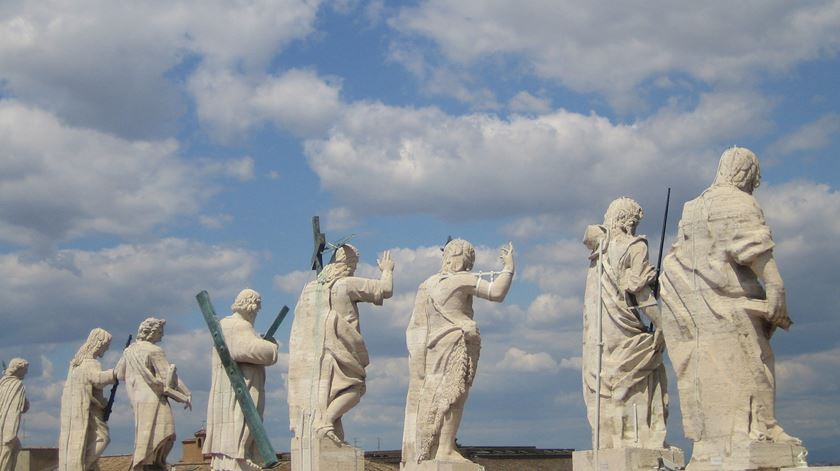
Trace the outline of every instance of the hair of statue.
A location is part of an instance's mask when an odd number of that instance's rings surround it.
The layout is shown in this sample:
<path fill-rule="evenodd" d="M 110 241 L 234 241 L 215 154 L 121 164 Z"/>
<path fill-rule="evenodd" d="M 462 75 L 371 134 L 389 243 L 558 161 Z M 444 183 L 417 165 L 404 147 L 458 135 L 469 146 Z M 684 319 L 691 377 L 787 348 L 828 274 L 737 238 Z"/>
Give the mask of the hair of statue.
<path fill-rule="evenodd" d="M 233 312 L 241 312 L 245 311 L 250 312 L 256 312 L 258 308 L 258 303 L 261 299 L 259 293 L 252 289 L 246 288 L 239 293 L 231 307 Z"/>
<path fill-rule="evenodd" d="M 732 185 L 745 190 L 751 182 L 753 190 L 760 185 L 760 165 L 757 157 L 750 149 L 734 146 L 724 151 L 720 158 L 718 167 L 714 182 L 714 185 Z"/>
<path fill-rule="evenodd" d="M 473 267 L 475 260 L 475 251 L 471 243 L 463 239 L 453 239 L 444 247 L 442 266 L 442 272 L 455 272 L 469 270 Z M 455 259 L 460 261 L 459 266 L 452 266 Z"/>
<path fill-rule="evenodd" d="M 354 271 L 359 259 L 359 254 L 358 249 L 349 244 L 343 244 L 334 251 L 329 264 L 325 266 L 318 278 L 319 282 L 323 284 L 328 284 L 335 280 L 351 275 Z"/>
<path fill-rule="evenodd" d="M 79 366 L 83 360 L 95 358 L 95 354 L 105 345 L 110 342 L 112 337 L 110 333 L 103 329 L 99 328 L 94 328 L 90 333 L 86 341 L 79 349 L 71 361 L 71 367 Z"/>
<path fill-rule="evenodd" d="M 604 215 L 604 225 L 610 228 L 622 227 L 624 228 L 636 225 L 644 217 L 644 213 L 640 205 L 634 200 L 628 197 L 619 197 L 610 203 Z"/>
<path fill-rule="evenodd" d="M 165 320 L 151 317 L 144 320 L 140 325 L 138 329 L 137 340 L 146 340 L 150 339 L 155 332 L 162 330 L 166 322 Z"/>
<path fill-rule="evenodd" d="M 11 359 L 7 368 L 4 373 L 7 376 L 12 376 L 21 370 L 28 367 L 29 363 L 28 361 L 22 358 L 17 357 Z"/>

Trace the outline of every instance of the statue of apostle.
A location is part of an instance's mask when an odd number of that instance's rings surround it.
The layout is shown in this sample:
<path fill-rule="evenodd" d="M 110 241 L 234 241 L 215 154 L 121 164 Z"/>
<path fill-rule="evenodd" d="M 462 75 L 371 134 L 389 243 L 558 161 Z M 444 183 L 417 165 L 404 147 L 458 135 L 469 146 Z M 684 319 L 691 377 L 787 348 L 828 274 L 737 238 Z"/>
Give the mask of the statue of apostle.
<path fill-rule="evenodd" d="M 95 328 L 90 333 L 87 339 L 77 352 L 71 361 L 61 398 L 61 411 L 59 447 L 59 471 L 76 471 L 96 469 L 96 462 L 110 442 L 109 429 L 104 419 L 104 413 L 108 403 L 103 394 L 102 388 L 116 381 L 115 371 L 111 369 L 102 371 L 99 360 L 109 348 L 112 337 L 110 333 L 100 328 Z"/>
<path fill-rule="evenodd" d="M 20 449 L 21 445 L 17 435 L 20 425 L 21 415 L 29 410 L 29 403 L 26 397 L 25 388 L 22 381 L 28 371 L 28 362 L 21 358 L 13 358 L 0 379 L 0 471 L 13 471 L 16 465 L 17 455 Z"/>
<path fill-rule="evenodd" d="M 163 339 L 165 320 L 153 318 L 146 318 L 139 327 L 136 341 L 125 349 L 122 356 L 115 369 L 118 378 L 125 381 L 126 389 L 133 409 L 135 421 L 135 445 L 131 468 L 135 470 L 154 469 L 165 470 L 167 457 L 175 442 L 175 431 L 173 415 L 169 403 L 169 398 L 190 406 L 191 394 L 188 388 L 177 377 L 175 366 L 169 362 L 162 348 L 157 344 Z"/>
<path fill-rule="evenodd" d="M 476 373 L 481 341 L 478 325 L 474 320 L 473 299 L 477 297 L 502 303 L 510 288 L 514 273 L 513 249 L 511 243 L 502 248 L 499 254 L 504 266 L 501 272 L 492 272 L 490 281 L 482 278 L 481 274 L 471 272 L 475 259 L 474 247 L 467 240 L 456 239 L 449 241 L 444 249 L 441 272 L 426 279 L 419 287 L 406 334 L 409 357 L 409 388 L 407 396 L 402 453 L 403 470 L 415 469 L 423 461 L 469 462 L 457 452 L 455 440 L 469 391 Z"/>
<path fill-rule="evenodd" d="M 257 470 L 262 468 L 254 461 L 259 455 L 255 443 L 218 354 L 213 349 L 211 385 L 208 401 L 206 437 L 202 453 L 211 455 L 211 470 L 218 471 Z M 265 367 L 275 364 L 278 358 L 278 348 L 277 344 L 258 335 L 254 328 L 254 322 L 261 305 L 261 295 L 252 289 L 244 289 L 238 294 L 232 307 L 233 313 L 219 321 L 224 338 L 233 361 L 237 362 L 249 393 L 261 418 L 264 410 L 265 400 Z"/>
<path fill-rule="evenodd" d="M 365 391 L 365 368 L 369 362 L 368 352 L 361 334 L 358 303 L 365 302 L 379 305 L 392 296 L 394 264 L 387 250 L 377 262 L 382 275 L 378 280 L 354 276 L 359 258 L 357 249 L 347 243 L 336 248 L 329 263 L 317 277 L 305 286 L 296 305 L 289 346 L 288 400 L 291 429 L 300 446 L 307 446 L 318 439 L 327 438 L 339 446 L 346 446 L 341 417 L 358 404 Z"/>
<path fill-rule="evenodd" d="M 641 314 L 658 323 L 659 309 L 650 287 L 656 275 L 648 260 L 648 246 L 645 238 L 634 233 L 644 214 L 640 205 L 630 198 L 622 197 L 611 202 L 606 212 L 603 225 L 587 226 L 583 242 L 591 251 L 585 291 L 583 328 L 583 391 L 590 424 L 593 430 L 593 448 L 638 448 L 659 449 L 664 448 L 668 407 L 667 382 L 663 358 L 665 346 L 661 331 L 650 332 Z M 604 348 L 599 352 L 599 342 Z"/>
<path fill-rule="evenodd" d="M 786 448 L 778 455 L 805 457 L 800 441 L 784 432 L 775 417 L 775 388 L 774 357 L 769 341 L 777 327 L 790 328 L 784 286 L 773 255 L 774 244 L 762 211 L 753 194 L 760 181 L 760 168 L 756 155 L 746 148 L 732 147 L 722 154 L 713 184 L 699 196 L 684 205 L 676 241 L 664 261 L 661 278 L 662 328 L 677 377 L 685 435 L 694 442 L 692 464 L 720 460 L 727 469 L 744 469 L 754 467 L 737 459 L 753 454 L 748 449 L 757 443 L 760 448 L 776 445 Z M 760 467 L 780 467 L 764 464 Z"/>

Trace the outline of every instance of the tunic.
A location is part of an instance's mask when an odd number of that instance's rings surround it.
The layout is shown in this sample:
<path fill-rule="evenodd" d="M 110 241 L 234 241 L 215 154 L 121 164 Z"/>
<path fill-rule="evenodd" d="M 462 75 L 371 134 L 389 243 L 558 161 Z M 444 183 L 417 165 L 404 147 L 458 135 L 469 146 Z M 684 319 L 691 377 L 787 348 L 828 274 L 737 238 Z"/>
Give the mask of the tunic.
<path fill-rule="evenodd" d="M 20 424 L 21 414 L 28 410 L 29 404 L 22 381 L 15 375 L 4 375 L 0 380 L 0 471 L 10 471 L 14 470 L 18 453 L 20 449 L 20 442 L 17 436 Z"/>
<path fill-rule="evenodd" d="M 108 426 L 103 417 L 107 401 L 103 395 L 102 388 L 115 381 L 111 370 L 102 371 L 98 360 L 90 358 L 82 360 L 80 364 L 69 368 L 61 399 L 61 425 L 59 441 L 59 471 L 79 471 L 95 469 L 95 463 L 110 441 Z"/>

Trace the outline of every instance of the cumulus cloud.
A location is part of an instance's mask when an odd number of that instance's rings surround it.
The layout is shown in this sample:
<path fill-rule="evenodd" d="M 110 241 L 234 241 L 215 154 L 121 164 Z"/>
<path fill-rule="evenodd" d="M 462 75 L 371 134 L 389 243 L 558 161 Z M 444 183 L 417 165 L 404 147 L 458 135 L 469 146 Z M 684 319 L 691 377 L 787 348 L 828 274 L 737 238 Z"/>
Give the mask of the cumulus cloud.
<path fill-rule="evenodd" d="M 4 325 L 0 338 L 4 345 L 23 345 L 31 343 L 54 343 L 83 338 L 93 326 L 101 326 L 112 332 L 135 332 L 140 321 L 153 314 L 172 319 L 184 314 L 195 315 L 197 310 L 194 295 L 205 288 L 216 297 L 234 295 L 229 286 L 243 286 L 257 267 L 256 257 L 246 250 L 205 244 L 181 239 L 169 238 L 145 244 L 125 244 L 96 251 L 60 250 L 48 259 L 30 260 L 16 253 L 0 254 L 0 270 L 6 281 L 0 288 L 0 304 L 5 308 Z"/>
<path fill-rule="evenodd" d="M 832 112 L 821 117 L 816 120 L 805 124 L 794 131 L 782 137 L 773 145 L 770 148 L 774 155 L 787 155 L 799 152 L 816 150 L 821 149 L 829 145 L 840 130 L 840 115 Z"/>
<path fill-rule="evenodd" d="M 544 114 L 551 111 L 551 104 L 548 99 L 535 96 L 525 90 L 519 92 L 510 99 L 508 103 L 508 108 L 512 111 L 520 113 L 535 113 Z"/>
<path fill-rule="evenodd" d="M 558 367 L 557 363 L 547 352 L 529 353 L 516 347 L 512 347 L 507 350 L 504 358 L 497 365 L 497 367 L 527 372 L 537 372 L 548 373 L 555 372 Z"/>
<path fill-rule="evenodd" d="M 125 3 L 91 0 L 82 4 L 17 0 L 4 3 L 0 31 L 0 79 L 6 92 L 29 102 L 49 108 L 72 124 L 100 129 L 129 138 L 148 138 L 172 133 L 176 119 L 184 108 L 176 83 L 167 79 L 166 74 L 185 63 L 197 59 L 205 64 L 259 71 L 278 50 L 293 40 L 304 37 L 311 32 L 320 1 L 316 0 L 248 1 L 232 3 L 221 0 L 169 2 L 150 0 Z"/>
<path fill-rule="evenodd" d="M 734 11 L 731 3 L 720 1 L 687 5 L 590 3 L 533 1 L 515 4 L 501 0 L 448 2 L 443 0 L 429 0 L 402 9 L 390 22 L 391 26 L 411 37 L 431 39 L 452 63 L 465 66 L 515 55 L 520 58 L 540 77 L 555 80 L 573 90 L 605 92 L 619 107 L 631 103 L 638 97 L 631 91 L 647 80 L 660 81 L 684 75 L 711 84 L 734 84 L 756 78 L 760 73 L 785 71 L 802 61 L 834 56 L 840 46 L 840 14 L 834 2 L 788 3 L 780 0 L 739 5 Z"/>

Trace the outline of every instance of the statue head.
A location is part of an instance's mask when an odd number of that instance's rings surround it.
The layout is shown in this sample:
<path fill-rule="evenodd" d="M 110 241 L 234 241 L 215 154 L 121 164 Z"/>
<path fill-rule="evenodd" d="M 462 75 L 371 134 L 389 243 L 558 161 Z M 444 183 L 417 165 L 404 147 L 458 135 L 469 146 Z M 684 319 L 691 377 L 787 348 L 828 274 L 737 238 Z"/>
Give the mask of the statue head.
<path fill-rule="evenodd" d="M 16 357 L 16 358 L 11 359 L 8 366 L 4 372 L 5 376 L 15 376 L 22 380 L 28 371 L 29 362 L 24 359 Z"/>
<path fill-rule="evenodd" d="M 112 337 L 110 333 L 103 329 L 99 328 L 94 328 L 90 333 L 87 339 L 77 352 L 71 362 L 71 367 L 79 366 L 84 359 L 93 359 L 101 357 L 109 348 Z"/>
<path fill-rule="evenodd" d="M 713 186 L 721 186 L 726 185 L 733 186 L 750 194 L 760 185 L 760 168 L 757 156 L 753 152 L 746 148 L 734 146 L 724 151 L 721 156 Z"/>
<path fill-rule="evenodd" d="M 619 230 L 628 234 L 634 235 L 636 227 L 644 215 L 642 208 L 636 201 L 628 197 L 620 197 L 610 203 L 604 216 L 604 225 L 611 230 Z"/>
<path fill-rule="evenodd" d="M 151 317 L 144 320 L 140 325 L 138 329 L 137 339 L 154 343 L 160 342 L 164 334 L 164 328 L 166 321 L 161 319 Z"/>
<path fill-rule="evenodd" d="M 357 267 L 359 259 L 359 252 L 353 245 L 347 244 L 343 244 L 336 248 L 331 257 L 330 262 L 323 270 L 320 279 L 324 283 L 328 283 L 340 278 L 353 275 Z"/>
<path fill-rule="evenodd" d="M 446 245 L 444 249 L 441 273 L 453 273 L 465 271 L 470 271 L 473 267 L 475 260 L 475 251 L 471 243 L 463 239 L 453 239 Z"/>
<path fill-rule="evenodd" d="M 239 313 L 242 317 L 251 322 L 253 322 L 257 314 L 261 307 L 261 295 L 253 289 L 247 288 L 241 291 L 237 296 L 231 308 L 234 313 Z"/>

